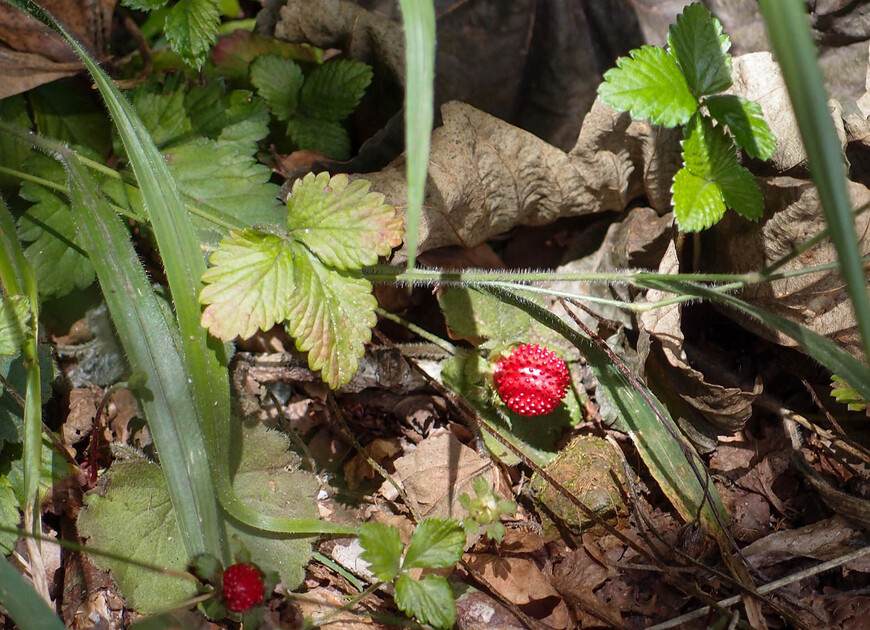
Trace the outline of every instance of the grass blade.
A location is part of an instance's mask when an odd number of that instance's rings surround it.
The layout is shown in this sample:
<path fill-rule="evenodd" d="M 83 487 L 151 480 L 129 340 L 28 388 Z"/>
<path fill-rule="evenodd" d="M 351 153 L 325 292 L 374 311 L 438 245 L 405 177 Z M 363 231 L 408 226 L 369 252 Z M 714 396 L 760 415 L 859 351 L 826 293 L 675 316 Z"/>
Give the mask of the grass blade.
<path fill-rule="evenodd" d="M 17 625 L 22 630 L 64 630 L 65 626 L 58 617 L 32 587 L 9 563 L 5 557 L 0 557 L 0 602 Z"/>
<path fill-rule="evenodd" d="M 854 222 L 854 217 L 845 183 L 845 163 L 827 103 L 827 94 L 819 67 L 804 3 L 800 0 L 760 0 L 760 6 L 777 60 L 782 70 L 809 159 L 809 165 L 822 202 L 833 242 L 837 250 L 841 272 L 851 299 L 866 356 L 870 356 L 870 301 L 868 301 L 867 280 L 862 263 Z"/>
<path fill-rule="evenodd" d="M 427 176 L 431 133 L 433 118 L 435 51 L 435 20 L 433 0 L 399 0 L 404 24 L 405 38 L 406 85 L 405 90 L 405 122 L 407 198 L 405 241 L 408 255 L 407 267 L 411 270 L 415 266 L 417 251 L 417 238 Z"/>

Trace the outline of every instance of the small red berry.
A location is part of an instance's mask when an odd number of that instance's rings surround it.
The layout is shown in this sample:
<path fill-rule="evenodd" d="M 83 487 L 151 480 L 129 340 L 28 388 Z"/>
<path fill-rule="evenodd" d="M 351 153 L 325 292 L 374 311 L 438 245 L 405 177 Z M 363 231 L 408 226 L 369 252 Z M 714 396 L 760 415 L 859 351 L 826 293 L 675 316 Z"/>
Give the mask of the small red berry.
<path fill-rule="evenodd" d="M 570 383 L 570 374 L 563 359 L 547 348 L 536 344 L 523 344 L 514 349 L 511 354 L 498 361 L 493 372 L 493 378 L 499 396 L 511 411 L 523 416 L 535 416 L 548 414 L 553 411 L 564 397 Z"/>
<path fill-rule="evenodd" d="M 263 577 L 258 568 L 251 564 L 236 564 L 227 568 L 223 574 L 223 595 L 227 608 L 234 612 L 243 612 L 249 610 L 264 600 L 264 582 Z"/>

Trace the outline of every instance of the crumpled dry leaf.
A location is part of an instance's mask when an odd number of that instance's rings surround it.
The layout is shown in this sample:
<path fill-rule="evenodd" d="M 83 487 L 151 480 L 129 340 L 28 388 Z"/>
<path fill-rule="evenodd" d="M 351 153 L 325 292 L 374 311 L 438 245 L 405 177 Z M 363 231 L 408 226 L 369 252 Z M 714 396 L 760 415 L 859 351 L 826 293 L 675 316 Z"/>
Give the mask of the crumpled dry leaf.
<path fill-rule="evenodd" d="M 729 214 L 709 232 L 716 246 L 702 248 L 702 265 L 706 271 L 741 273 L 760 270 L 778 260 L 826 228 L 825 216 L 816 190 L 812 182 L 786 177 L 758 179 L 764 195 L 767 219 L 754 224 Z M 750 286 L 741 293 L 741 298 L 772 313 L 797 322 L 833 340 L 856 358 L 863 358 L 863 347 L 856 327 L 847 292 L 837 271 L 828 271 L 781 279 L 768 283 Z M 827 240 L 792 260 L 779 270 L 783 272 L 837 262 L 835 247 Z M 792 347 L 796 345 L 790 338 L 761 326 L 757 321 L 728 309 L 727 314 L 752 331 L 779 344 Z M 855 218 L 861 256 L 870 255 L 870 213 L 865 212 Z M 870 191 L 863 185 L 849 181 L 848 188 L 852 207 L 857 208 L 870 202 Z"/>
<path fill-rule="evenodd" d="M 726 386 L 712 381 L 703 373 L 689 364 L 685 348 L 685 336 L 682 329 L 682 305 L 673 304 L 641 313 L 638 319 L 639 327 L 651 336 L 653 341 L 649 359 L 655 367 L 649 368 L 663 372 L 663 377 L 658 380 L 659 384 L 668 388 L 667 400 L 677 398 L 684 402 L 680 406 L 691 424 L 696 425 L 696 415 L 713 424 L 721 432 L 732 433 L 742 428 L 752 415 L 752 404 L 763 391 L 761 376 L 756 377 L 754 384 L 750 390 Z M 675 244 L 671 243 L 659 268 L 659 273 L 676 273 L 680 269 Z M 658 290 L 650 290 L 646 296 L 647 302 L 656 302 L 670 296 Z"/>
<path fill-rule="evenodd" d="M 444 432 L 423 440 L 414 451 L 396 460 L 394 479 L 402 485 L 409 499 L 421 517 L 463 518 L 468 514 L 458 501 L 458 497 L 464 493 L 475 496 L 472 487 L 473 479 L 482 475 L 491 487 L 493 483 L 492 462 L 460 443 L 452 433 Z M 379 490 L 386 497 L 395 496 L 395 489 L 386 481 Z"/>
<path fill-rule="evenodd" d="M 3 2 L 0 6 L 0 76 L 4 77 L 0 84 L 0 99 L 20 93 L 49 82 L 81 72 L 83 68 L 76 55 L 65 41 L 47 27 L 7 4 Z M 115 0 L 42 0 L 40 4 L 60 19 L 69 32 L 77 38 L 92 55 L 102 58 L 107 49 Z"/>
<path fill-rule="evenodd" d="M 553 586 L 550 580 L 537 566 L 533 560 L 519 557 L 503 557 L 492 554 L 469 554 L 464 557 L 464 561 L 473 569 L 483 575 L 487 581 L 501 596 L 522 608 L 534 607 L 535 616 L 543 620 L 549 627 L 559 629 L 571 627 L 569 611 L 561 596 Z"/>
<path fill-rule="evenodd" d="M 806 154 L 788 94 L 779 66 L 768 52 L 759 52 L 733 58 L 733 69 L 732 73 L 733 85 L 729 92 L 756 102 L 761 106 L 764 118 L 777 138 L 776 149 L 770 161 L 780 174 L 806 162 Z M 829 106 L 842 147 L 845 149 L 846 135 L 841 114 L 842 109 L 838 101 L 830 100 Z"/>

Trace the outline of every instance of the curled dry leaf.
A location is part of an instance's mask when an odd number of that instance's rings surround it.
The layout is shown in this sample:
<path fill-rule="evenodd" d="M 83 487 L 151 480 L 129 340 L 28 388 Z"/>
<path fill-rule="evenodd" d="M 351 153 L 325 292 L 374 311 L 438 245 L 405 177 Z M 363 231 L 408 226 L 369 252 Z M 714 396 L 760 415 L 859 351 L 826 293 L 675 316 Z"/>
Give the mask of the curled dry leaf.
<path fill-rule="evenodd" d="M 652 340 L 648 369 L 659 372 L 658 381 L 668 390 L 661 393 L 665 399 L 678 403 L 676 408 L 681 408 L 684 416 L 696 430 L 701 431 L 705 420 L 713 424 L 717 432 L 732 433 L 742 428 L 752 415 L 752 404 L 763 391 L 763 385 L 759 375 L 750 389 L 727 386 L 713 382 L 702 372 L 690 365 L 686 354 L 681 305 L 674 304 L 642 313 L 637 320 L 640 328 L 651 336 Z M 659 273 L 675 273 L 680 269 L 675 246 L 672 242 L 659 267 Z M 667 298 L 666 294 L 657 290 L 650 290 L 645 298 L 649 302 L 654 302 Z M 707 442 L 699 434 L 695 434 L 695 441 Z"/>
<path fill-rule="evenodd" d="M 0 99 L 24 92 L 33 88 L 82 71 L 83 67 L 69 45 L 58 35 L 45 26 L 5 2 L 0 7 L 0 73 L 4 78 L 0 85 Z M 104 56 L 107 48 L 115 0 L 43 0 L 39 3 L 56 16 L 62 17 L 65 27 L 93 54 L 100 58 Z"/>
<path fill-rule="evenodd" d="M 760 180 L 769 219 L 755 225 L 726 216 L 711 232 L 717 246 L 702 248 L 705 270 L 739 273 L 760 270 L 788 254 L 826 227 L 825 215 L 815 187 L 808 181 L 785 177 Z M 797 322 L 833 340 L 858 359 L 863 357 L 863 350 L 846 290 L 837 271 L 832 270 L 782 279 L 763 284 L 750 286 L 741 293 L 741 298 L 770 312 Z M 837 262 L 836 250 L 828 239 L 787 263 L 780 271 L 784 272 Z M 727 314 L 758 334 L 785 346 L 795 346 L 795 342 L 781 333 L 776 333 L 762 326 L 758 322 L 729 310 Z M 859 248 L 862 256 L 870 255 L 870 216 L 865 212 L 856 217 L 856 229 L 860 239 Z M 849 181 L 848 188 L 852 207 L 857 208 L 870 202 L 870 191 L 865 186 Z"/>

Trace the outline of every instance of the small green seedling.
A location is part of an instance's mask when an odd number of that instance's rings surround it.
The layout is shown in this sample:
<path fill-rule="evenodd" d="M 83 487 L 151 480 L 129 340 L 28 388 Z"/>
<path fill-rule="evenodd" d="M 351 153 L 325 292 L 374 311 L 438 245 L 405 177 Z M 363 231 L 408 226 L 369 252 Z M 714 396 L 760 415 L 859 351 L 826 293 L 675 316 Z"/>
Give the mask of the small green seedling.
<path fill-rule="evenodd" d="M 669 31 L 667 48 L 644 46 L 617 60 L 617 66 L 606 73 L 598 91 L 601 100 L 620 111 L 628 111 L 635 120 L 649 119 L 655 124 L 683 127 L 683 167 L 676 173 L 671 190 L 677 226 L 684 231 L 696 231 L 708 228 L 718 222 L 728 207 L 751 220 L 758 220 L 763 214 L 763 198 L 752 174 L 738 163 L 737 146 L 751 157 L 767 160 L 775 151 L 775 137 L 764 119 L 760 105 L 741 97 L 722 93 L 732 85 L 731 71 L 730 40 L 722 31 L 722 25 L 703 5 L 695 3 L 685 8 Z"/>
<path fill-rule="evenodd" d="M 365 550 L 361 557 L 370 564 L 369 569 L 377 579 L 387 583 L 395 580 L 395 600 L 399 609 L 423 623 L 427 623 L 437 628 L 452 628 L 456 621 L 456 605 L 452 591 L 446 579 L 440 575 L 427 574 L 419 580 L 411 576 L 410 569 L 450 568 L 460 560 L 466 539 L 464 529 L 458 521 L 451 519 L 427 518 L 417 526 L 408 545 L 403 547 L 397 528 L 377 523 L 368 523 L 361 526 L 359 532 L 360 542 Z"/>
<path fill-rule="evenodd" d="M 865 411 L 867 408 L 867 401 L 853 388 L 842 378 L 836 375 L 832 375 L 831 394 L 838 403 L 845 404 L 850 411 Z"/>
<path fill-rule="evenodd" d="M 478 530 L 480 526 L 485 526 L 487 536 L 500 543 L 505 533 L 505 527 L 499 520 L 502 515 L 510 515 L 515 513 L 517 508 L 516 503 L 512 501 L 501 499 L 487 483 L 483 477 L 476 477 L 473 482 L 473 487 L 476 497 L 472 499 L 467 493 L 459 496 L 459 502 L 469 512 L 469 516 L 463 522 L 466 532 L 470 533 Z"/>

